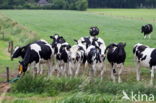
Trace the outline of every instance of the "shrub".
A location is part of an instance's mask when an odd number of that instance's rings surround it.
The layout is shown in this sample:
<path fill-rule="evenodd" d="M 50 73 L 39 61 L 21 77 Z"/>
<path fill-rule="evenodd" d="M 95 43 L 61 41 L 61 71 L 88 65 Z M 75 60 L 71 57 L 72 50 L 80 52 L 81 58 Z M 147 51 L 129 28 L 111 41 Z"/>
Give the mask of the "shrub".
<path fill-rule="evenodd" d="M 77 0 L 75 4 L 77 10 L 86 10 L 88 8 L 88 4 L 87 0 Z"/>
<path fill-rule="evenodd" d="M 65 9 L 66 2 L 63 0 L 53 0 L 53 4 L 52 8 L 57 9 Z"/>

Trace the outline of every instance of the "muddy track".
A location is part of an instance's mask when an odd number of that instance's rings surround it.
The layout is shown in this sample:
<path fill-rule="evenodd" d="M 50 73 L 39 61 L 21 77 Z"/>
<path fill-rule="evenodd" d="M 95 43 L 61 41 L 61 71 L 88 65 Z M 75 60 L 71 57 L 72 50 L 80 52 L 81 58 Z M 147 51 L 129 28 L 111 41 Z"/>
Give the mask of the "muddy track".
<path fill-rule="evenodd" d="M 10 84 L 8 83 L 3 82 L 5 83 L 0 83 L 0 103 L 2 103 L 2 102 L 5 98 L 6 93 L 10 90 Z"/>

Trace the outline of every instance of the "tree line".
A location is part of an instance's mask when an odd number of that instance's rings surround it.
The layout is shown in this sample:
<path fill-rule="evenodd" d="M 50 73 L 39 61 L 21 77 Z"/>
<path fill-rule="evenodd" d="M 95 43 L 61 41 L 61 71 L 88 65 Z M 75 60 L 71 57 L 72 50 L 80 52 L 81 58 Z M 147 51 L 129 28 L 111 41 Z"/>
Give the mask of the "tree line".
<path fill-rule="evenodd" d="M 88 7 L 91 8 L 156 8 L 156 0 L 88 0 Z"/>
<path fill-rule="evenodd" d="M 85 10 L 89 7 L 90 8 L 156 8 L 156 0 L 0 0 L 0 9 L 59 9 L 76 10 Z M 39 3 L 40 2 L 42 3 Z"/>
<path fill-rule="evenodd" d="M 0 9 L 65 9 L 69 10 L 67 9 L 74 10 L 86 10 L 88 7 L 88 1 L 86 0 L 0 0 Z"/>

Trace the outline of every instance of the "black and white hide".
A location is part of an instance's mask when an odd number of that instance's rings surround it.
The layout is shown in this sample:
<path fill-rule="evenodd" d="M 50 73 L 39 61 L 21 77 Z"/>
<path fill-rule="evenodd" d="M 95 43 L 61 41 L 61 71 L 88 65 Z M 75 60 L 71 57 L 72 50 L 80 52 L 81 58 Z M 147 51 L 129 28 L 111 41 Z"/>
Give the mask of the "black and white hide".
<path fill-rule="evenodd" d="M 11 57 L 12 59 L 21 57 L 23 60 L 26 52 L 26 51 L 30 44 L 33 44 L 31 43 L 28 44 L 22 47 L 17 46 L 13 51 L 13 53 Z M 48 44 L 48 42 L 42 39 L 34 42 L 32 43 L 43 44 Z"/>
<path fill-rule="evenodd" d="M 151 48 L 148 46 L 138 43 L 134 45 L 133 52 L 136 62 L 137 66 L 136 71 L 136 77 L 137 81 L 140 81 L 140 68 L 143 67 L 149 68 L 151 72 L 151 79 L 150 84 L 153 85 L 154 75 L 154 71 L 156 68 L 156 48 Z"/>
<path fill-rule="evenodd" d="M 19 70 L 19 75 L 22 74 L 22 73 L 27 71 L 29 65 L 32 65 L 32 68 L 37 68 L 37 70 L 39 70 L 38 68 L 40 68 L 40 64 L 44 63 L 43 62 L 47 64 L 49 70 L 48 74 L 50 75 L 48 76 L 51 76 L 52 68 L 51 62 L 52 62 L 51 60 L 53 56 L 54 52 L 54 51 L 51 46 L 51 45 L 47 43 L 43 44 L 45 43 L 34 43 L 30 44 L 27 48 L 23 59 L 20 63 Z"/>
<path fill-rule="evenodd" d="M 145 39 L 148 35 L 149 37 L 149 39 L 150 37 L 151 39 L 150 34 L 153 30 L 153 28 L 152 24 L 148 24 L 141 27 L 141 33 L 144 33 L 144 37 Z"/>
<path fill-rule="evenodd" d="M 81 68 L 84 63 L 86 61 L 83 59 L 87 59 L 85 57 L 85 50 L 86 52 L 84 45 L 80 44 L 76 44 L 78 45 L 74 45 L 70 48 L 69 57 L 69 72 L 70 76 L 78 76 L 80 72 L 80 66 Z"/>
<path fill-rule="evenodd" d="M 13 52 L 12 57 L 11 55 L 12 60 L 15 58 L 17 58 L 21 57 L 22 59 L 23 60 L 26 53 L 26 51 L 29 46 L 30 45 L 34 43 L 39 44 L 48 44 L 48 42 L 42 39 L 37 41 L 36 41 L 32 43 L 30 43 L 22 47 L 16 47 Z M 40 69 L 38 70 L 37 70 L 37 74 L 42 74 L 43 70 L 42 67 L 37 69 Z M 31 65 L 29 65 L 28 68 L 29 71 Z M 43 62 L 43 64 L 44 64 L 44 63 Z"/>
<path fill-rule="evenodd" d="M 90 28 L 89 32 L 91 36 L 97 36 L 99 33 L 99 28 L 97 27 L 90 27 Z"/>
<path fill-rule="evenodd" d="M 71 47 L 67 42 L 63 43 L 57 43 L 56 48 L 55 46 L 56 59 L 58 63 L 56 64 L 56 68 L 58 72 L 58 76 L 62 76 L 60 75 L 65 76 L 67 76 L 69 72 L 68 67 L 69 69 L 69 51 Z"/>
<path fill-rule="evenodd" d="M 52 45 L 53 48 L 55 48 L 59 42 L 61 44 L 66 42 L 64 38 L 63 37 L 58 35 L 59 34 L 53 34 L 55 35 L 49 37 L 53 40 L 53 41 L 51 45 Z M 56 50 L 56 52 L 57 52 L 57 51 Z"/>
<path fill-rule="evenodd" d="M 116 75 L 115 75 L 116 73 L 118 77 L 118 81 L 119 83 L 121 82 L 121 78 L 120 76 L 122 72 L 122 71 L 124 68 L 124 64 L 126 57 L 126 53 L 124 47 L 125 49 L 126 43 L 120 43 L 116 44 L 115 43 L 111 44 L 108 46 L 107 46 L 106 50 L 107 56 L 107 58 L 112 67 L 111 73 L 111 77 L 115 83 L 116 79 Z"/>
<path fill-rule="evenodd" d="M 100 70 L 100 75 L 101 79 L 103 79 L 103 75 L 105 70 L 104 63 L 104 58 L 101 57 L 101 49 L 99 47 L 92 45 L 91 45 L 87 48 L 86 53 L 86 57 L 89 69 L 89 77 L 92 78 L 95 76 L 96 76 L 98 70 L 99 72 Z"/>

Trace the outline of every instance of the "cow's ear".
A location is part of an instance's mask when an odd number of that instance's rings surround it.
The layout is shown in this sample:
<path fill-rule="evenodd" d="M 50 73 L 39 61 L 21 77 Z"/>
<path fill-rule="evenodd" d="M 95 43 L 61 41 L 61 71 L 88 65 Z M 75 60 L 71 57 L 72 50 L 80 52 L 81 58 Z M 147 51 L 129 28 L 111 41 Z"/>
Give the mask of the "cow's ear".
<path fill-rule="evenodd" d="M 21 64 L 21 61 L 18 62 Z"/>
<path fill-rule="evenodd" d="M 67 50 L 70 50 L 71 46 L 69 44 L 67 47 Z"/>
<path fill-rule="evenodd" d="M 52 36 L 49 37 L 52 39 L 54 39 L 54 37 Z"/>
<path fill-rule="evenodd" d="M 101 42 L 97 43 L 99 44 L 100 47 L 102 43 Z"/>
<path fill-rule="evenodd" d="M 61 36 L 59 37 L 63 39 L 63 37 Z"/>
<path fill-rule="evenodd" d="M 74 39 L 74 42 L 78 43 L 78 40 Z"/>

